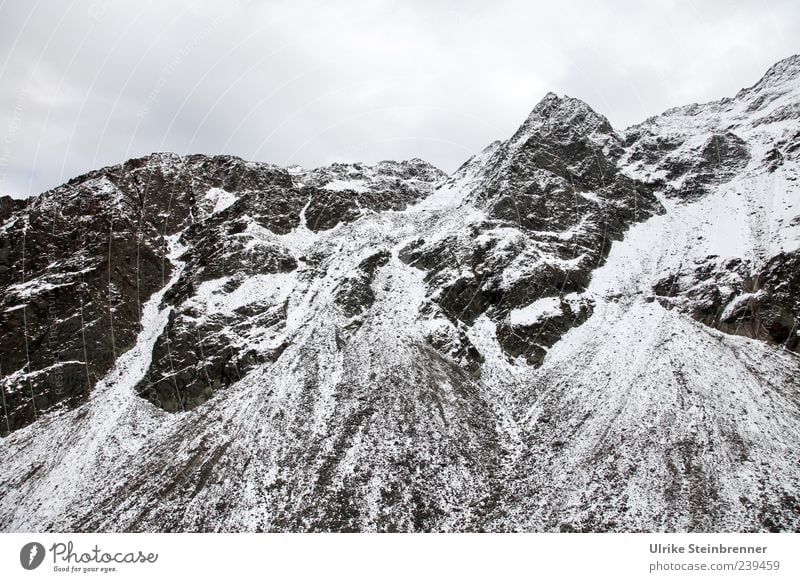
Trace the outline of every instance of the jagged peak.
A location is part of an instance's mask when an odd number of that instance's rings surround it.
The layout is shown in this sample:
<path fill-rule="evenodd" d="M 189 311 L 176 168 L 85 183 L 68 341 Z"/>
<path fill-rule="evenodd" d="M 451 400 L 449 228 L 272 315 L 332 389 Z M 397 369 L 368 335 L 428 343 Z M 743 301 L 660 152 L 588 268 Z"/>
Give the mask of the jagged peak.
<path fill-rule="evenodd" d="M 566 130 L 573 134 L 588 135 L 596 133 L 613 134 L 614 130 L 607 118 L 593 110 L 589 105 L 580 99 L 565 95 L 559 95 L 553 92 L 548 92 L 537 104 L 512 139 L 513 141 L 539 133 L 546 135 L 556 132 L 562 132 Z"/>
<path fill-rule="evenodd" d="M 624 133 L 630 136 L 663 123 L 672 118 L 685 118 L 706 119 L 706 124 L 713 123 L 701 114 L 707 111 L 714 119 L 713 124 L 718 124 L 724 112 L 728 111 L 727 115 L 737 115 L 737 113 L 730 113 L 731 107 L 740 109 L 738 115 L 743 115 L 752 119 L 759 119 L 755 112 L 761 110 L 769 113 L 776 99 L 782 99 L 789 110 L 793 110 L 797 100 L 796 96 L 800 87 L 800 55 L 792 55 L 773 64 L 756 83 L 749 87 L 739 90 L 735 97 L 724 97 L 720 99 L 701 103 L 693 103 L 672 107 L 656 115 L 651 116 L 641 122 L 632 125 L 625 129 Z"/>
<path fill-rule="evenodd" d="M 582 108 L 591 109 L 585 102 L 577 98 L 564 94 L 563 96 L 549 90 L 545 95 L 537 104 L 532 111 L 531 115 L 551 110 L 555 107 L 561 109 L 565 109 Z"/>
<path fill-rule="evenodd" d="M 313 168 L 315 170 L 320 170 L 328 168 L 361 168 L 376 169 L 390 167 L 424 167 L 439 170 L 436 166 L 429 162 L 418 157 L 402 160 L 385 159 L 374 163 L 370 163 L 357 161 L 352 161 L 334 162 L 330 164 Z"/>
<path fill-rule="evenodd" d="M 781 83 L 787 80 L 793 80 L 800 76 L 800 54 L 796 54 L 783 59 L 777 62 L 769 68 L 763 76 L 752 88 L 754 88 Z"/>
<path fill-rule="evenodd" d="M 109 165 L 80 174 L 68 180 L 62 185 L 53 189 L 57 190 L 66 186 L 70 186 L 98 177 L 121 171 L 129 171 L 133 169 L 155 166 L 178 166 L 186 163 L 204 161 L 209 161 L 218 163 L 227 161 L 241 163 L 250 163 L 234 155 L 178 154 L 173 152 L 164 151 L 155 152 L 131 158 L 119 163 Z M 258 165 L 271 166 L 268 164 L 260 164 Z"/>
<path fill-rule="evenodd" d="M 606 118 L 593 110 L 587 103 L 580 99 L 566 95 L 559 95 L 553 92 L 548 92 L 533 109 L 528 117 L 549 118 L 554 118 L 561 119 L 577 115 L 588 116 L 600 122 L 608 123 Z"/>

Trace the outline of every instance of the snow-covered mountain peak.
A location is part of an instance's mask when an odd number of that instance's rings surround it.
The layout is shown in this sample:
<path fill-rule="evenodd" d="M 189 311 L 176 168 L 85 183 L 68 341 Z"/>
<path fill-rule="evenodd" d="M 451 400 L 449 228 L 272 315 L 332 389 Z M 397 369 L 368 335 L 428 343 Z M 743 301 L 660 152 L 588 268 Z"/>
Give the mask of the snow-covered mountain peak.
<path fill-rule="evenodd" d="M 608 136 L 614 133 L 612 126 L 606 118 L 596 112 L 582 100 L 565 95 L 560 96 L 550 91 L 534 108 L 512 138 L 513 142 L 519 142 L 533 138 L 545 140 L 545 139 L 566 140 L 574 136 L 582 136 L 591 137 L 599 142 L 604 142 Z"/>
<path fill-rule="evenodd" d="M 797 83 L 800 78 L 800 54 L 796 54 L 788 57 L 779 61 L 770 67 L 759 81 L 751 87 L 742 91 L 763 90 L 769 88 L 793 91 L 797 91 Z"/>
<path fill-rule="evenodd" d="M 254 163 L 229 156 L 155 154 L 98 170 L 23 203 L 0 198 L 0 434 L 0 530 L 456 531 L 787 530 L 800 526 L 800 384 L 800 217 L 796 64 L 792 59 L 737 97 L 672 109 L 620 134 L 581 100 L 548 93 L 514 134 L 475 155 L 450 177 L 422 160 L 340 163 L 314 169 Z"/>

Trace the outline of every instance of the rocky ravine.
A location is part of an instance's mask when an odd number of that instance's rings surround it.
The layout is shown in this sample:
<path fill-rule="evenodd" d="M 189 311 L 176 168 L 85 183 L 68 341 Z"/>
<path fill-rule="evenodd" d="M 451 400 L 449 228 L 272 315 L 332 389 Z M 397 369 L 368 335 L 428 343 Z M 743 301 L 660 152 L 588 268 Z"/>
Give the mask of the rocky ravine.
<path fill-rule="evenodd" d="M 0 361 L 2 380 L 0 530 L 154 531 L 768 531 L 800 529 L 800 367 L 797 323 L 800 313 L 800 56 L 775 64 L 756 85 L 722 101 L 677 108 L 621 132 L 580 100 L 548 94 L 509 140 L 492 144 L 449 177 L 421 160 L 331 166 L 310 171 L 245 162 L 236 158 L 156 154 L 87 174 L 27 201 L 0 199 Z"/>

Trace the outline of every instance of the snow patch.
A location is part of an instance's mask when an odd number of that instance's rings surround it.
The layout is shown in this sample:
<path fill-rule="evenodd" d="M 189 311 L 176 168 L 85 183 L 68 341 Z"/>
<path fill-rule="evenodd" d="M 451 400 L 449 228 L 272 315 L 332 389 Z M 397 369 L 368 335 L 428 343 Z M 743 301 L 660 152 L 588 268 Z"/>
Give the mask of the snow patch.
<path fill-rule="evenodd" d="M 513 310 L 508 314 L 509 322 L 513 325 L 531 325 L 540 322 L 541 320 L 561 314 L 560 299 L 557 297 L 544 297 L 523 308 Z"/>
<path fill-rule="evenodd" d="M 211 212 L 213 214 L 219 213 L 232 205 L 237 199 L 237 194 L 225 190 L 220 188 L 210 188 L 205 195 L 205 199 L 210 201 L 214 206 Z"/>

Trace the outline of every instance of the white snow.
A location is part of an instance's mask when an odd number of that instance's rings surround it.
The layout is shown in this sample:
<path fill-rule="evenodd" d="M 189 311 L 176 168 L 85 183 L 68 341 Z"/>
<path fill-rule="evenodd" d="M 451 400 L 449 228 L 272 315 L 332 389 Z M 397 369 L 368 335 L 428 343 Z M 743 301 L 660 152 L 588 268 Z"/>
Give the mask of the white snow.
<path fill-rule="evenodd" d="M 209 201 L 213 204 L 212 215 L 220 212 L 231 206 L 237 199 L 237 194 L 225 190 L 220 188 L 210 188 L 205 195 L 205 199 Z"/>
<path fill-rule="evenodd" d="M 283 302 L 293 290 L 296 280 L 294 273 L 276 273 L 278 274 L 257 275 L 244 279 L 233 291 L 226 293 L 222 288 L 231 280 L 231 276 L 204 282 L 199 285 L 195 295 L 190 302 L 199 308 L 202 314 L 206 317 L 216 314 L 230 315 L 237 309 L 257 302 L 275 305 Z"/>
<path fill-rule="evenodd" d="M 512 310 L 509 314 L 509 322 L 513 325 L 532 325 L 546 318 L 561 314 L 560 299 L 557 297 L 545 297 L 535 301 L 526 307 Z"/>
<path fill-rule="evenodd" d="M 178 279 L 183 266 L 177 259 L 181 252 L 176 236 L 167 237 L 171 260 L 177 265 L 168 283 L 143 305 L 142 329 L 133 348 L 121 355 L 108 375 L 96 384 L 88 402 L 79 408 L 50 414 L 36 423 L 14 433 L 0 443 L 0 448 L 24 447 L 27 454 L 6 458 L 4 473 L 11 480 L 25 475 L 33 462 L 42 468 L 42 474 L 23 488 L 16 488 L 5 493 L 16 501 L 1 508 L 3 520 L 13 530 L 40 529 L 81 506 L 91 506 L 93 491 L 109 484 L 111 466 L 130 455 L 134 455 L 145 438 L 169 415 L 138 396 L 132 389 L 143 377 L 150 364 L 154 344 L 166 325 L 170 308 L 159 309 L 163 296 Z"/>

